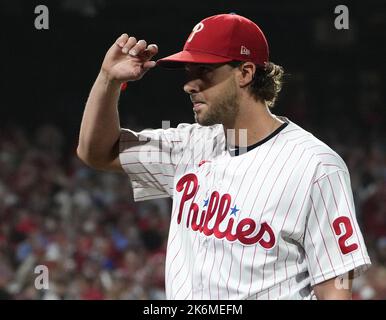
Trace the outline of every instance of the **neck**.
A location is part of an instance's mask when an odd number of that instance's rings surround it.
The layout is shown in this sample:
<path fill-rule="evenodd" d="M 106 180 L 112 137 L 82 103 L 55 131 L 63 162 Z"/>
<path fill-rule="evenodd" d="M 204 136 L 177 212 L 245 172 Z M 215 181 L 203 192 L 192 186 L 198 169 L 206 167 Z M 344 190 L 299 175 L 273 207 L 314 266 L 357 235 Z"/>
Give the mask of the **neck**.
<path fill-rule="evenodd" d="M 240 101 L 240 106 L 239 113 L 232 124 L 223 124 L 224 131 L 227 139 L 227 144 L 230 146 L 237 146 L 244 147 L 252 145 L 260 141 L 268 136 L 283 124 L 283 122 L 270 112 L 269 107 L 263 102 L 262 102 L 249 99 L 245 101 Z"/>

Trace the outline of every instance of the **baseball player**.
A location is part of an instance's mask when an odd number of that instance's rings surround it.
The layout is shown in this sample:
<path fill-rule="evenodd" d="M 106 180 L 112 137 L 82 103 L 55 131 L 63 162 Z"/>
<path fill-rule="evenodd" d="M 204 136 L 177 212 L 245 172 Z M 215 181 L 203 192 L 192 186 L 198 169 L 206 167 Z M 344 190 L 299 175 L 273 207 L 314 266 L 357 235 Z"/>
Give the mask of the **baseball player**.
<path fill-rule="evenodd" d="M 261 29 L 247 18 L 234 14 L 221 14 L 206 18 L 196 25 L 188 37 L 182 51 L 157 61 L 151 60 L 158 50 L 157 46 L 124 34 L 120 36 L 108 51 L 87 102 L 81 126 L 78 150 L 79 157 L 90 166 L 99 169 L 125 172 L 130 177 L 136 201 L 169 196 L 173 198 L 165 271 L 166 295 L 169 299 L 350 299 L 352 278 L 369 267 L 370 260 L 356 219 L 348 169 L 340 156 L 325 144 L 287 118 L 270 112 L 281 87 L 282 68 L 269 61 L 268 43 Z M 157 65 L 172 68 L 183 68 L 188 76 L 183 90 L 189 95 L 196 123 L 179 125 L 175 128 L 167 128 L 137 132 L 120 128 L 117 106 L 122 83 L 139 80 L 150 69 Z"/>

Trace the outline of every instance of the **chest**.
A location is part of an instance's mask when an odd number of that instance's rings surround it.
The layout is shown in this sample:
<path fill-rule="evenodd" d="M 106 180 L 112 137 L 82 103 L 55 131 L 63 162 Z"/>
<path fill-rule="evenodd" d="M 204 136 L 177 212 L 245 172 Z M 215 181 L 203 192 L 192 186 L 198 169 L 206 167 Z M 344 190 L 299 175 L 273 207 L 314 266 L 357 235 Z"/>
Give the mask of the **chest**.
<path fill-rule="evenodd" d="M 306 208 L 302 208 L 300 198 L 304 196 L 304 184 L 300 183 L 304 174 L 301 167 L 297 165 L 296 161 L 284 158 L 280 160 L 273 161 L 263 157 L 259 157 L 258 153 L 252 153 L 242 157 L 225 157 L 221 159 L 203 160 L 197 164 L 188 166 L 177 176 L 175 188 L 174 203 L 174 210 L 176 214 L 172 223 L 183 226 L 194 232 L 198 232 L 206 236 L 231 241 L 236 241 L 243 245 L 259 245 L 267 249 L 272 249 L 281 233 L 288 234 L 300 233 L 299 217 L 303 216 Z"/>

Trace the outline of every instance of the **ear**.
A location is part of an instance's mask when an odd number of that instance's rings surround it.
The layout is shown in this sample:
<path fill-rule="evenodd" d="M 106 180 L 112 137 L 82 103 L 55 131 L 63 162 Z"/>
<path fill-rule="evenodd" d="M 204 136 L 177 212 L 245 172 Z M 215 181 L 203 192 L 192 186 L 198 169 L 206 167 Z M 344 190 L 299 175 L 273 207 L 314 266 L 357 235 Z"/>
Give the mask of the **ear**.
<path fill-rule="evenodd" d="M 245 87 L 251 83 L 253 79 L 254 75 L 256 71 L 256 67 L 254 63 L 252 62 L 244 62 L 246 63 L 242 63 L 239 68 L 240 68 L 239 78 L 238 80 L 240 87 Z"/>

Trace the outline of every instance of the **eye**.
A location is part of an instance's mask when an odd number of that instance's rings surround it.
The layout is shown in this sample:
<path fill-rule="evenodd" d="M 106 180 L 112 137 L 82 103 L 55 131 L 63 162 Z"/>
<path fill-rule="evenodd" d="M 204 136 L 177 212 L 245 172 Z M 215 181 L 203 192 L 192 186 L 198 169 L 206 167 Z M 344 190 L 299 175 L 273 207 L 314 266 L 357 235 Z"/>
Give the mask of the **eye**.
<path fill-rule="evenodd" d="M 213 71 L 214 70 L 213 66 L 209 65 L 198 65 L 193 72 L 196 77 L 206 79 L 204 78 L 208 78 Z"/>
<path fill-rule="evenodd" d="M 209 76 L 212 71 L 213 73 L 214 67 L 215 66 L 207 64 L 203 64 L 201 65 L 197 65 L 186 68 L 185 69 L 188 78 L 205 78 Z"/>
<path fill-rule="evenodd" d="M 197 73 L 204 74 L 208 73 L 212 71 L 213 71 L 213 67 L 208 65 L 202 65 L 200 66 L 199 66 L 197 70 L 199 72 Z"/>

